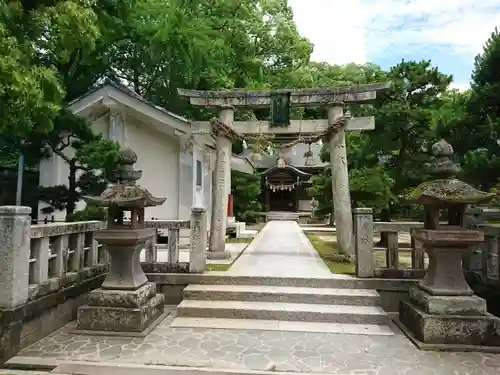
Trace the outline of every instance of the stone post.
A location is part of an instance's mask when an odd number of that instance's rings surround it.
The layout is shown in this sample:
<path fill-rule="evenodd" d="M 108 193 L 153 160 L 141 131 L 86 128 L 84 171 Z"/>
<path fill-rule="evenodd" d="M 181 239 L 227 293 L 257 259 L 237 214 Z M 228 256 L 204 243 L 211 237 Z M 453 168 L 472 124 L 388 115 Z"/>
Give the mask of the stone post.
<path fill-rule="evenodd" d="M 207 259 L 226 259 L 230 257 L 230 253 L 225 251 L 225 240 L 227 224 L 228 196 L 230 192 L 230 167 L 232 147 L 232 140 L 220 134 L 216 135 L 216 162 L 213 185 L 214 191 L 213 196 L 212 215 L 210 237 L 209 250 L 207 253 Z M 219 117 L 220 121 L 227 125 L 231 125 L 234 117 L 234 108 L 230 106 L 221 108 Z"/>
<path fill-rule="evenodd" d="M 355 253 L 356 257 L 356 273 L 357 277 L 374 277 L 373 237 L 373 213 L 371 208 L 356 208 L 353 210 L 354 216 Z"/>
<path fill-rule="evenodd" d="M 193 207 L 192 209 L 190 231 L 190 245 L 189 268 L 189 272 L 194 273 L 203 273 L 206 266 L 206 237 L 207 233 L 206 226 L 206 210 L 202 207 Z"/>
<path fill-rule="evenodd" d="M 28 299 L 29 269 L 31 224 L 31 208 L 22 206 L 1 206 L 0 212 L 0 308 L 7 309 L 11 309 L 26 303 Z"/>
<path fill-rule="evenodd" d="M 349 255 L 353 255 L 353 229 L 351 203 L 349 186 L 345 134 L 344 128 L 332 135 L 330 139 L 330 156 L 332 179 L 333 200 L 336 232 L 338 244 L 342 252 Z M 335 104 L 328 109 L 328 124 L 331 124 L 343 116 L 343 104 Z"/>

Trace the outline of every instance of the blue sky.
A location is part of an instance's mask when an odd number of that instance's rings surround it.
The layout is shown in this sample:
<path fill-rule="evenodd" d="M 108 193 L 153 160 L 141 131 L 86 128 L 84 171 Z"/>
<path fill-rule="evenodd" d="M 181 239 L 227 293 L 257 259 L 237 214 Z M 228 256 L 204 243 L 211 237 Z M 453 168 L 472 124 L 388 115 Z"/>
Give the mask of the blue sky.
<path fill-rule="evenodd" d="M 470 75 L 473 67 L 474 56 L 481 52 L 484 43 L 496 26 L 500 28 L 500 0 L 289 0 L 299 32 L 314 43 L 313 61 L 325 61 L 334 64 L 374 62 L 385 69 L 401 61 L 401 59 L 412 60 L 430 59 L 443 72 L 454 76 L 454 87 L 465 89 L 469 86 Z"/>

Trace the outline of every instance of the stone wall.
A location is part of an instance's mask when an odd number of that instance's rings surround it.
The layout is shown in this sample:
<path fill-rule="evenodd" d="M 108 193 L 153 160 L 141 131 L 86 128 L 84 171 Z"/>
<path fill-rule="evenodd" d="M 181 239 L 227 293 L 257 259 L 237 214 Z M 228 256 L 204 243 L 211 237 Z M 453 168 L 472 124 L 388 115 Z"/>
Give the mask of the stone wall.
<path fill-rule="evenodd" d="M 72 279 L 70 284 L 64 285 L 58 290 L 42 296 L 37 297 L 20 306 L 9 309 L 0 309 L 0 358 L 1 364 L 16 354 L 19 350 L 35 342 L 72 321 L 76 318 L 76 308 L 84 303 L 87 292 L 100 286 L 105 277 L 106 265 L 93 267 L 81 273 L 77 277 Z"/>

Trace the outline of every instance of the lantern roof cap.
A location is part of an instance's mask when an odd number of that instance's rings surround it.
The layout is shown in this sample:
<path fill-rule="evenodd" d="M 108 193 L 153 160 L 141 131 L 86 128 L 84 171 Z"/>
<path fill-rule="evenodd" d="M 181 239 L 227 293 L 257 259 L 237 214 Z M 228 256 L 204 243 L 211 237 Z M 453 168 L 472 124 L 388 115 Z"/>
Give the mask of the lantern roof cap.
<path fill-rule="evenodd" d="M 453 148 L 450 144 L 443 139 L 432 145 L 433 160 L 425 165 L 428 170 L 436 179 L 422 183 L 406 195 L 405 199 L 414 203 L 425 205 L 431 205 L 442 208 L 453 205 L 461 205 L 485 203 L 493 198 L 495 194 L 483 192 L 460 180 L 454 177 L 461 171 L 460 165 L 453 162 L 452 159 L 454 153 Z"/>

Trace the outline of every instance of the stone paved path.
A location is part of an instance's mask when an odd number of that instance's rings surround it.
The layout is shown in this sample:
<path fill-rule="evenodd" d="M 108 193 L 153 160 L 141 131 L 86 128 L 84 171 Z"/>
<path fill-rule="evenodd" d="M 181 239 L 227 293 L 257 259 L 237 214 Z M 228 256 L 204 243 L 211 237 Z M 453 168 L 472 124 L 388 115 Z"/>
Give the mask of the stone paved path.
<path fill-rule="evenodd" d="M 111 362 L 218 368 L 223 369 L 244 369 L 307 372 L 319 372 L 340 375 L 500 375 L 500 355 L 475 353 L 451 353 L 418 351 L 395 327 L 395 336 L 374 336 L 270 331 L 185 328 L 170 328 L 171 316 L 165 319 L 147 338 L 126 338 L 76 335 L 68 332 L 74 327 L 74 322 L 22 351 L 19 355 L 49 359 Z M 14 360 L 21 361 L 22 357 L 17 356 Z"/>
<path fill-rule="evenodd" d="M 237 259 L 228 272 L 228 274 L 236 276 L 247 276 L 304 277 L 332 277 L 332 275 L 307 238 L 296 221 L 270 221 L 259 233 L 241 256 Z"/>

